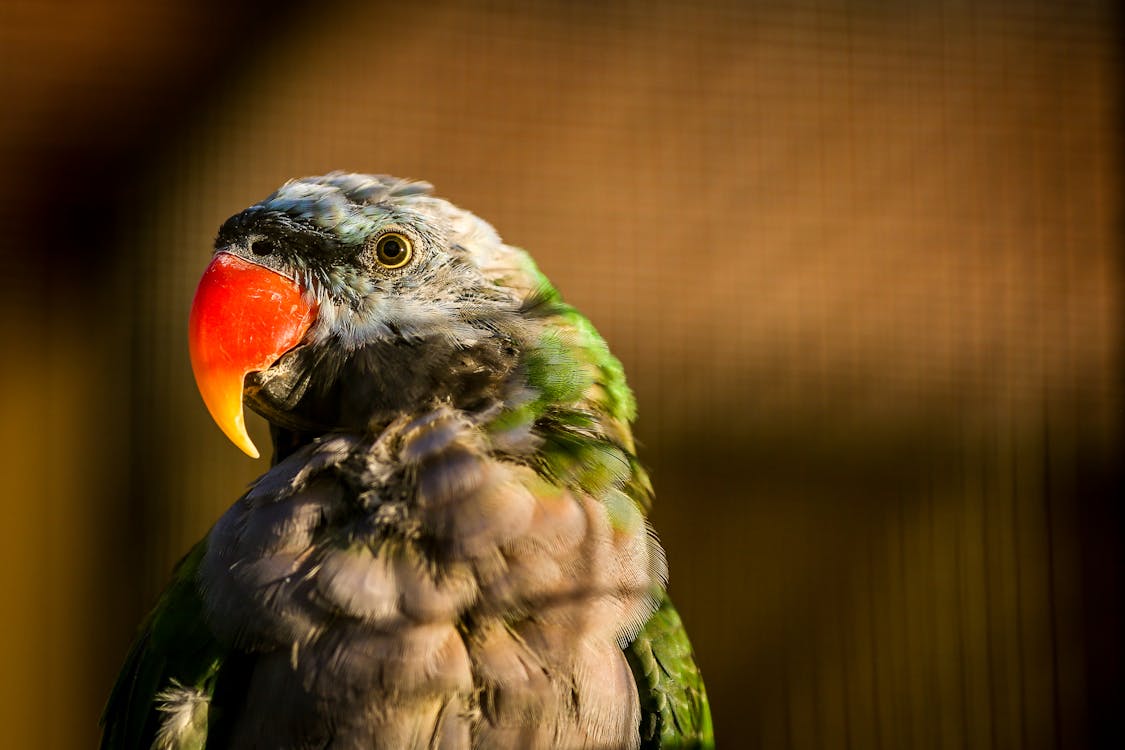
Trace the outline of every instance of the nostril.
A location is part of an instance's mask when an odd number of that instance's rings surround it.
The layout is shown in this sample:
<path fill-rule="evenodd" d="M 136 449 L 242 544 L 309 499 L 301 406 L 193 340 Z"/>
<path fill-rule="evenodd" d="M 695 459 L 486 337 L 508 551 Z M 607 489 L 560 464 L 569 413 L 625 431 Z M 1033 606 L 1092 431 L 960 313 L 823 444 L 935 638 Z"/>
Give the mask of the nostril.
<path fill-rule="evenodd" d="M 255 255 L 264 256 L 273 254 L 277 249 L 277 245 L 269 240 L 259 239 L 260 240 L 255 240 L 250 243 L 250 249 Z"/>

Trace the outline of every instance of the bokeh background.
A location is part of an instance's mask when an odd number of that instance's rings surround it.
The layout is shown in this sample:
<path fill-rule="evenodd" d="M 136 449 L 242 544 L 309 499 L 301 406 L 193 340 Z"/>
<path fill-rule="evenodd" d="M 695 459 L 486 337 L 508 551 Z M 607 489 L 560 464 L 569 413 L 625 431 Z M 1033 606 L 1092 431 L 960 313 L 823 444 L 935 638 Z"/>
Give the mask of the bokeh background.
<path fill-rule="evenodd" d="M 220 221 L 292 177 L 342 168 L 426 178 L 445 196 L 491 220 L 509 242 L 529 248 L 568 298 L 591 316 L 624 362 L 640 401 L 639 437 L 659 495 L 654 519 L 671 561 L 672 587 L 708 680 L 721 748 L 1072 748 L 1121 746 L 1122 687 L 1122 36 L 1119 4 L 1106 0 L 1006 2 L 451 2 L 62 2 L 6 0 L 0 5 L 0 161 L 2 490 L 0 719 L 6 748 L 92 747 L 100 708 L 134 630 L 176 560 L 260 471 L 212 427 L 191 383 L 184 331 L 191 296 Z"/>

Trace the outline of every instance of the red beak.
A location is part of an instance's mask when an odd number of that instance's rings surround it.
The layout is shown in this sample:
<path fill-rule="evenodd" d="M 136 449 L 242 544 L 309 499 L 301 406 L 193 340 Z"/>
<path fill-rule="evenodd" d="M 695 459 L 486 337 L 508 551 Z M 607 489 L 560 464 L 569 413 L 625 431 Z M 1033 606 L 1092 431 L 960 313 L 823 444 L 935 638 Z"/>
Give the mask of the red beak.
<path fill-rule="evenodd" d="M 194 297 L 189 323 L 189 347 L 194 376 L 204 402 L 218 426 L 240 449 L 253 458 L 260 456 L 246 430 L 243 408 L 243 381 L 248 373 L 268 368 L 283 354 L 300 342 L 316 318 L 316 306 L 305 301 L 302 291 L 294 281 L 276 272 L 224 252 L 217 253 L 204 273 Z"/>

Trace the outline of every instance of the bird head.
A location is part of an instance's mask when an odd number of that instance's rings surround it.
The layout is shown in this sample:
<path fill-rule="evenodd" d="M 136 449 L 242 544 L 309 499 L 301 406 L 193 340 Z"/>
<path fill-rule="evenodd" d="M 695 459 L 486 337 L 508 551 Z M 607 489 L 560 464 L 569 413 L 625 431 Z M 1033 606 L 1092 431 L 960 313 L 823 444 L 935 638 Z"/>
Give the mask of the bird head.
<path fill-rule="evenodd" d="M 288 182 L 273 194 L 228 219 L 218 232 L 214 254 L 200 282 L 190 316 L 189 342 L 194 375 L 208 410 L 225 434 L 249 456 L 259 455 L 247 433 L 243 413 L 244 401 L 278 427 L 309 432 L 361 427 L 384 416 L 442 401 L 464 409 L 484 407 L 510 378 L 527 332 L 526 302 L 545 281 L 526 254 L 503 244 L 490 224 L 430 194 L 429 184 L 381 176 L 334 173 Z"/>

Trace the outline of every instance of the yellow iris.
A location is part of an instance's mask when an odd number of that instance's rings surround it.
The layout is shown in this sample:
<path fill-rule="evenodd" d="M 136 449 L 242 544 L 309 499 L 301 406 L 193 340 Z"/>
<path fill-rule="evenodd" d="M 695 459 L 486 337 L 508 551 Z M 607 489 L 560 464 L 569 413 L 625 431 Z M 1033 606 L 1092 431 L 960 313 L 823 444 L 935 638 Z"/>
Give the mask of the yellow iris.
<path fill-rule="evenodd" d="M 376 244 L 375 251 L 378 262 L 387 269 L 394 269 L 403 268 L 412 258 L 412 245 L 409 239 L 401 233 L 391 232 L 380 237 Z"/>

